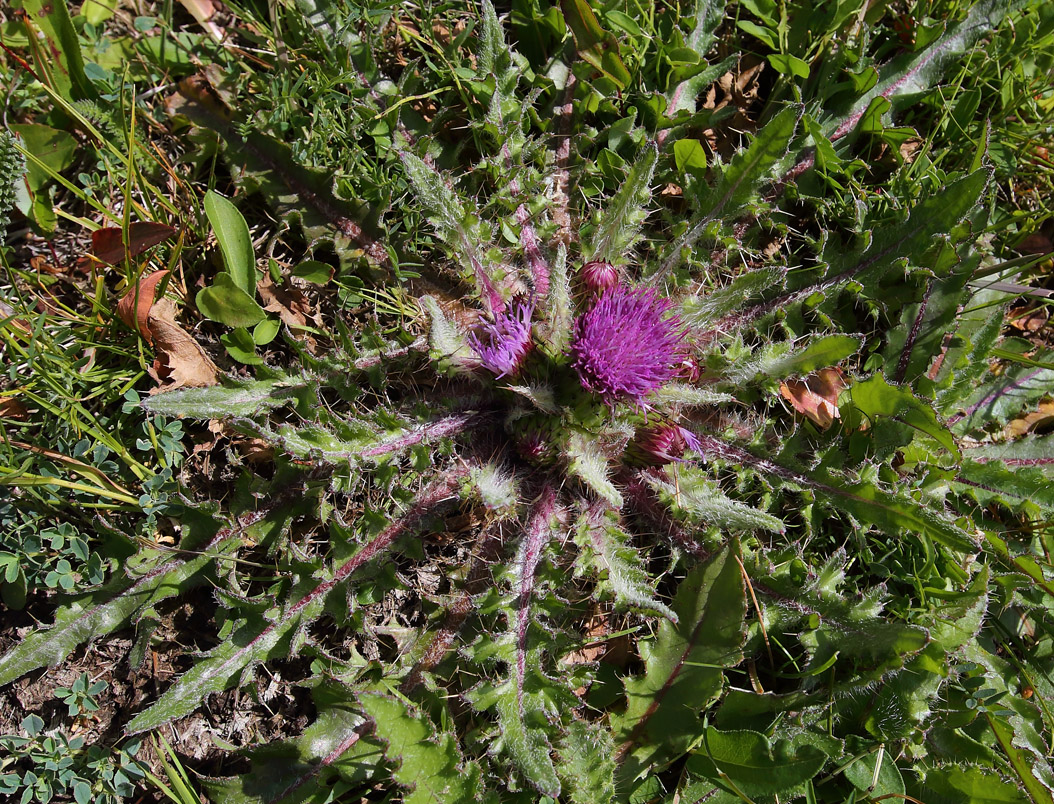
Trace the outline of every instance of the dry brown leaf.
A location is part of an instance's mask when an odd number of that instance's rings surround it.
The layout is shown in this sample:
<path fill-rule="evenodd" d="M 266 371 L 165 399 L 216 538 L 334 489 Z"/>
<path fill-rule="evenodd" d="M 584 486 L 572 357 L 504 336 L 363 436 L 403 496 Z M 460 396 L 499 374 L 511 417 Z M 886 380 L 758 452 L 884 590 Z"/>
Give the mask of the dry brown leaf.
<path fill-rule="evenodd" d="M 22 401 L 13 397 L 0 398 L 0 418 L 23 419 L 27 416 L 28 410 Z"/>
<path fill-rule="evenodd" d="M 309 320 L 314 318 L 310 303 L 307 297 L 301 290 L 286 283 L 275 285 L 268 274 L 264 274 L 258 281 L 257 290 L 264 303 L 263 309 L 269 312 L 277 313 L 284 324 L 294 329 L 305 329 L 310 327 Z"/>
<path fill-rule="evenodd" d="M 846 386 L 844 374 L 840 368 L 830 367 L 818 371 L 803 379 L 790 379 L 780 385 L 780 393 L 792 406 L 796 411 L 804 415 L 822 429 L 828 429 L 840 415 L 837 404 L 838 398 Z"/>
<path fill-rule="evenodd" d="M 198 342 L 175 321 L 177 307 L 172 300 L 163 297 L 150 309 L 149 324 L 157 354 L 151 374 L 160 386 L 151 390 L 151 394 L 172 390 L 185 386 L 199 387 L 217 384 L 219 370 Z"/>
<path fill-rule="evenodd" d="M 166 270 L 160 270 L 152 273 L 138 281 L 135 287 L 131 289 L 122 297 L 117 306 L 117 312 L 122 321 L 129 327 L 143 336 L 148 344 L 152 343 L 152 336 L 149 325 L 150 312 L 152 307 L 158 283 L 170 272 Z"/>
<path fill-rule="evenodd" d="M 1035 306 L 1011 311 L 1008 322 L 1010 326 L 1024 332 L 1034 333 L 1041 329 L 1047 322 L 1049 318 L 1049 313 L 1046 306 Z"/>
<path fill-rule="evenodd" d="M 1012 420 L 1006 427 L 1007 436 L 1017 438 L 1038 431 L 1049 431 L 1054 425 L 1054 401 L 1041 402 L 1037 410 L 1017 419 Z"/>

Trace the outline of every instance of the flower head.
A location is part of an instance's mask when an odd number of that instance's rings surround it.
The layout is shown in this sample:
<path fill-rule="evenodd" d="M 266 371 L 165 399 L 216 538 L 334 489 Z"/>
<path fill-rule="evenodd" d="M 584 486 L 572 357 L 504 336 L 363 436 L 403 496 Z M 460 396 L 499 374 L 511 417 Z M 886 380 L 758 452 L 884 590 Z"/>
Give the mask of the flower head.
<path fill-rule="evenodd" d="M 479 354 L 482 364 L 499 378 L 517 373 L 532 345 L 531 334 L 531 318 L 533 311 L 533 305 L 522 301 L 513 303 L 505 310 L 496 314 L 494 322 L 483 324 L 467 337 L 470 346 Z"/>
<path fill-rule="evenodd" d="M 627 400 L 640 405 L 647 394 L 659 388 L 676 375 L 677 369 L 684 358 L 684 329 L 678 316 L 664 317 L 672 306 L 670 301 L 660 297 L 651 288 L 628 288 L 619 286 L 606 291 L 600 295 L 592 308 L 577 319 L 572 347 L 573 364 L 584 387 L 602 397 L 610 404 L 620 400 Z"/>

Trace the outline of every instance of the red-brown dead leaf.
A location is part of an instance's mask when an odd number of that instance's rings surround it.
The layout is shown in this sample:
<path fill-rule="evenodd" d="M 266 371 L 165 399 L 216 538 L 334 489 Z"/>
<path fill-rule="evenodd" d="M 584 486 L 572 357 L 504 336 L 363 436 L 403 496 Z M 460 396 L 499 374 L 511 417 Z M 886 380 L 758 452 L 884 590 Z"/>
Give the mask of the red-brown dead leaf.
<path fill-rule="evenodd" d="M 122 321 L 130 328 L 142 335 L 146 340 L 148 344 L 152 343 L 152 336 L 149 325 L 150 312 L 154 301 L 157 285 L 170 272 L 166 270 L 159 270 L 152 273 L 138 281 L 119 301 L 117 307 L 117 312 Z"/>
<path fill-rule="evenodd" d="M 121 227 L 109 227 L 101 228 L 92 233 L 92 253 L 99 260 L 112 266 L 124 261 L 125 256 L 134 257 L 175 235 L 179 229 L 163 224 L 150 222 L 134 222 L 129 224 L 129 239 L 127 247 L 123 240 L 123 233 Z"/>
<path fill-rule="evenodd" d="M 1041 329 L 1047 322 L 1049 318 L 1049 313 L 1046 306 L 1034 306 L 1020 309 L 1012 310 L 1008 321 L 1009 325 L 1023 332 L 1034 333 Z"/>
<path fill-rule="evenodd" d="M 844 373 L 837 367 L 823 368 L 803 379 L 790 379 L 780 385 L 780 393 L 792 406 L 797 411 L 823 429 L 828 429 L 840 415 L 837 404 L 839 396 L 846 386 Z"/>
<path fill-rule="evenodd" d="M 151 390 L 151 394 L 172 390 L 182 387 L 200 387 L 218 384 L 218 368 L 197 341 L 174 320 L 177 308 L 174 302 L 163 297 L 150 310 L 149 323 L 157 355 L 150 373 L 159 384 L 157 388 Z"/>

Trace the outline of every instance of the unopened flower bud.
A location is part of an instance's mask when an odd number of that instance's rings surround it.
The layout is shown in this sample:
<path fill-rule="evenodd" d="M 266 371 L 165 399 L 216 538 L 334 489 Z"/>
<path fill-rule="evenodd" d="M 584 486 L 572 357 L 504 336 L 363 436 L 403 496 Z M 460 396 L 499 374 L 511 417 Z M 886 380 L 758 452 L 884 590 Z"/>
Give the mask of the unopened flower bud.
<path fill-rule="evenodd" d="M 558 443 L 559 423 L 539 415 L 529 415 L 514 420 L 507 425 L 513 437 L 517 453 L 527 462 L 539 467 L 550 467 L 556 463 L 560 454 Z"/>
<path fill-rule="evenodd" d="M 702 449 L 695 435 L 681 426 L 665 423 L 643 428 L 638 432 L 626 451 L 625 458 L 628 464 L 640 466 L 662 466 L 679 460 L 688 449 L 698 452 Z"/>
<path fill-rule="evenodd" d="M 591 261 L 582 266 L 581 276 L 584 286 L 595 294 L 614 287 L 618 284 L 618 272 L 612 264 L 602 261 Z"/>

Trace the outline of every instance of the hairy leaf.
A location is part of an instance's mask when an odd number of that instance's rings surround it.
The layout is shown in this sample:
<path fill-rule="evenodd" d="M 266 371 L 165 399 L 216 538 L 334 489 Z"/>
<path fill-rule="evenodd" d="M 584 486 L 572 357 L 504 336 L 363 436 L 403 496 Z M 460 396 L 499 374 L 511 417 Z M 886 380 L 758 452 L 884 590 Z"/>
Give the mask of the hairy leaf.
<path fill-rule="evenodd" d="M 359 705 L 373 721 L 377 735 L 386 745 L 386 756 L 397 763 L 392 775 L 396 781 L 411 790 L 401 799 L 408 804 L 423 804 L 440 801 L 461 804 L 476 801 L 479 792 L 480 770 L 475 762 L 466 763 L 460 753 L 456 739 L 452 734 L 439 732 L 426 716 L 400 699 L 376 693 L 365 692 L 358 695 Z"/>
<path fill-rule="evenodd" d="M 646 215 L 645 206 L 651 198 L 650 185 L 658 157 L 658 148 L 653 144 L 648 144 L 631 169 L 620 189 L 604 209 L 598 229 L 585 253 L 589 260 L 620 264 L 636 242 L 638 231 Z"/>

